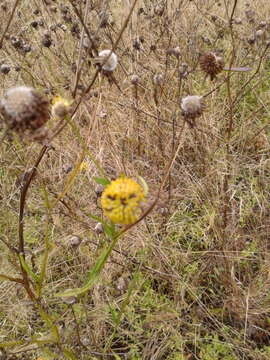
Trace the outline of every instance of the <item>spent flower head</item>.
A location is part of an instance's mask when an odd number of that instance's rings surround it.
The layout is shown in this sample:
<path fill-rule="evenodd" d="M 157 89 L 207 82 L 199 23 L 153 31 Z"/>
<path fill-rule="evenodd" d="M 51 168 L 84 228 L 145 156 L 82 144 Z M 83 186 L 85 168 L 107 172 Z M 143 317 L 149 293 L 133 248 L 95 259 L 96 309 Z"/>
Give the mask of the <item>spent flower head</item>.
<path fill-rule="evenodd" d="M 211 80 L 213 80 L 217 77 L 215 76 L 222 71 L 224 67 L 224 62 L 223 58 L 219 55 L 213 52 L 207 52 L 200 57 L 200 65 L 202 70 L 208 75 L 209 75 Z"/>
<path fill-rule="evenodd" d="M 193 126 L 194 124 L 194 120 L 202 114 L 205 107 L 202 96 L 194 95 L 190 95 L 183 98 L 182 98 L 180 106 L 182 111 L 182 114 L 186 120 L 190 122 Z"/>
<path fill-rule="evenodd" d="M 99 51 L 98 58 L 95 59 L 95 62 L 100 64 L 102 68 L 102 70 L 109 72 L 113 72 L 116 68 L 118 63 L 118 59 L 116 54 L 110 50 L 108 49 Z"/>
<path fill-rule="evenodd" d="M 35 89 L 27 86 L 19 86 L 7 90 L 0 102 L 0 110 L 9 129 L 12 129 L 22 135 L 26 132 L 34 133 L 44 125 L 48 121 L 50 116 L 49 109 L 49 103 L 47 99 Z"/>
<path fill-rule="evenodd" d="M 60 96 L 56 96 L 52 101 L 52 115 L 57 118 L 62 119 L 63 119 L 68 115 L 70 111 L 70 107 L 71 103 L 67 99 L 63 98 Z"/>
<path fill-rule="evenodd" d="M 114 223 L 117 224 L 126 225 L 134 223 L 138 218 L 140 214 L 140 206 L 141 202 L 145 199 L 145 193 L 144 188 L 132 179 L 125 177 L 120 177 L 109 184 L 105 189 L 102 194 L 101 199 L 101 205 L 105 215 Z"/>

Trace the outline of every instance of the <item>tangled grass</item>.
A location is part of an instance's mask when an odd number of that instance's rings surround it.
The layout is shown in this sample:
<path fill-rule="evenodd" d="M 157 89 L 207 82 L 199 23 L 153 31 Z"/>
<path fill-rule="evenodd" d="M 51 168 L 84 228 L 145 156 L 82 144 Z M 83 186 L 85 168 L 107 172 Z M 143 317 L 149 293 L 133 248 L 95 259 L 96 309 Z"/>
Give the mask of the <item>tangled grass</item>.
<path fill-rule="evenodd" d="M 52 115 L 47 124 L 46 137 L 32 141 L 7 128 L 3 116 L 0 123 L 0 172 L 1 322 L 0 339 L 1 359 L 52 359 L 233 360 L 268 360 L 270 355 L 270 302 L 269 241 L 270 237 L 269 84 L 270 5 L 268 0 L 255 0 L 249 4 L 243 0 L 175 0 L 99 1 L 8 0 L 0 2 L 2 16 L 0 43 L 1 98 L 13 86 L 30 86 L 45 94 L 50 101 L 59 95 L 71 109 L 58 119 Z M 105 186 L 123 174 L 147 186 L 149 191 L 141 216 L 135 223 L 124 226 L 112 225 L 103 215 L 100 198 Z M 113 72 L 104 71 L 97 54 L 109 48 L 117 54 L 118 64 Z M 187 106 L 187 96 L 195 96 L 196 103 Z"/>

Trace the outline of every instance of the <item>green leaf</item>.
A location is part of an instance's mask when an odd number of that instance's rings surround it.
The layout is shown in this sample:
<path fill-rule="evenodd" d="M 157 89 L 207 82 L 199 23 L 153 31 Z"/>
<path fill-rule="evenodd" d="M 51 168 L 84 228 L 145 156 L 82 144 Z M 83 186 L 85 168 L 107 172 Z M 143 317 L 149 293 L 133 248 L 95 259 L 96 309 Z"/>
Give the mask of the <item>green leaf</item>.
<path fill-rule="evenodd" d="M 110 184 L 111 182 L 110 180 L 106 178 L 94 177 L 93 176 L 93 180 L 98 184 L 102 184 L 100 185 L 106 186 Z"/>
<path fill-rule="evenodd" d="M 109 236 L 107 237 L 113 238 L 116 234 L 115 226 L 114 224 L 108 225 L 107 223 L 103 223 L 103 226 L 105 234 Z"/>
<path fill-rule="evenodd" d="M 119 316 L 118 315 L 118 311 L 115 309 L 109 304 L 109 308 L 111 315 L 112 320 L 116 326 L 117 323 L 118 325 L 118 320 Z"/>
<path fill-rule="evenodd" d="M 115 360 L 121 360 L 121 358 L 116 354 L 114 354 L 114 356 Z"/>
<path fill-rule="evenodd" d="M 74 353 L 69 350 L 65 349 L 64 348 L 63 352 L 66 358 L 70 360 L 78 360 L 76 356 L 75 357 Z"/>

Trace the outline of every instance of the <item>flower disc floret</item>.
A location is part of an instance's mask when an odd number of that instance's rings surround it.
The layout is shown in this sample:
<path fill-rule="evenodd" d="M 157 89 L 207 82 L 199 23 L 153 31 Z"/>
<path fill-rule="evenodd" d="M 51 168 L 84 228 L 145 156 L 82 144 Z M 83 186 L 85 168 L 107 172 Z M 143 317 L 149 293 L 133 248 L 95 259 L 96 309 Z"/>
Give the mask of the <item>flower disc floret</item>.
<path fill-rule="evenodd" d="M 105 215 L 114 223 L 117 224 L 126 225 L 134 223 L 138 218 L 140 214 L 140 204 L 145 198 L 145 193 L 143 187 L 133 180 L 129 178 L 125 177 L 120 177 L 109 184 L 105 189 L 102 194 L 101 199 L 101 205 Z"/>

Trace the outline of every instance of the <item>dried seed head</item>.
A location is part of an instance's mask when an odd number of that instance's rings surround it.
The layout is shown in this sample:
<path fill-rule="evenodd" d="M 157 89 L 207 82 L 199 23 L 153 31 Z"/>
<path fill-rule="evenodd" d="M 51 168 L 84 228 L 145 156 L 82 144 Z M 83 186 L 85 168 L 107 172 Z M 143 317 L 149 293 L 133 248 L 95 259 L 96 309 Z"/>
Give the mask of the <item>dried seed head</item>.
<path fill-rule="evenodd" d="M 181 78 L 187 78 L 188 74 L 189 74 L 188 65 L 187 63 L 182 63 L 179 67 L 178 72 L 179 70 L 179 74 Z"/>
<path fill-rule="evenodd" d="M 52 44 L 52 39 L 50 37 L 44 36 L 41 40 L 41 44 L 45 47 L 49 48 Z"/>
<path fill-rule="evenodd" d="M 255 21 L 256 12 L 254 10 L 250 9 L 249 9 L 245 11 L 246 18 L 249 23 L 254 23 Z"/>
<path fill-rule="evenodd" d="M 98 48 L 100 45 L 100 38 L 97 34 L 90 32 L 90 39 L 89 36 L 86 34 L 85 34 L 83 39 L 82 44 L 84 48 L 89 50 Z"/>
<path fill-rule="evenodd" d="M 252 35 L 248 37 L 247 40 L 248 44 L 250 45 L 254 45 L 256 41 L 256 39 L 254 35 Z"/>
<path fill-rule="evenodd" d="M 140 79 L 138 75 L 134 74 L 133 74 L 130 79 L 131 83 L 134 85 L 138 85 Z"/>
<path fill-rule="evenodd" d="M 98 13 L 98 15 L 100 22 L 100 26 L 101 28 L 105 28 L 110 25 L 113 25 L 114 23 L 114 21 L 112 17 L 112 14 L 106 11 L 102 11 Z"/>
<path fill-rule="evenodd" d="M 203 113 L 204 107 L 203 98 L 202 96 L 192 95 L 182 98 L 180 106 L 182 110 L 182 114 L 186 120 L 191 120 L 192 122 Z"/>
<path fill-rule="evenodd" d="M 104 189 L 104 187 L 100 184 L 99 183 L 95 189 L 96 196 L 99 197 L 101 196 Z"/>
<path fill-rule="evenodd" d="M 52 12 L 55 13 L 57 13 L 58 9 L 56 6 L 52 6 L 48 9 Z"/>
<path fill-rule="evenodd" d="M 67 304 L 68 305 L 73 305 L 77 302 L 77 298 L 74 296 L 67 296 L 69 297 L 64 297 L 62 298 L 63 302 Z"/>
<path fill-rule="evenodd" d="M 180 54 L 181 54 L 180 47 L 178 46 L 174 48 L 169 48 L 167 51 L 167 55 L 174 56 L 177 58 L 179 58 Z"/>
<path fill-rule="evenodd" d="M 0 71 L 1 73 L 6 75 L 7 74 L 9 73 L 11 69 L 9 65 L 5 64 L 2 64 L 0 67 Z"/>
<path fill-rule="evenodd" d="M 158 86 L 162 85 L 162 84 L 164 81 L 164 75 L 160 73 L 159 74 L 155 74 L 153 78 L 153 83 Z"/>
<path fill-rule="evenodd" d="M 39 26 L 38 21 L 35 20 L 31 22 L 30 24 L 33 28 L 37 29 L 35 28 L 38 28 L 38 24 Z"/>
<path fill-rule="evenodd" d="M 154 14 L 158 16 L 162 16 L 164 12 L 165 8 L 163 5 L 156 5 L 154 9 Z"/>
<path fill-rule="evenodd" d="M 267 22 L 265 21 L 261 21 L 258 26 L 261 30 L 262 29 L 266 27 L 267 26 Z"/>
<path fill-rule="evenodd" d="M 134 49 L 139 50 L 137 51 L 141 50 L 141 42 L 139 38 L 135 38 L 137 39 L 134 39 L 133 44 Z"/>
<path fill-rule="evenodd" d="M 22 48 L 23 53 L 27 53 L 31 52 L 32 49 L 30 44 L 24 44 Z"/>
<path fill-rule="evenodd" d="M 84 336 L 86 337 L 81 338 L 81 344 L 86 347 L 87 346 L 88 348 L 91 344 L 91 338 L 90 340 L 89 336 Z"/>
<path fill-rule="evenodd" d="M 202 34 L 201 38 L 204 43 L 208 45 L 211 45 L 213 43 L 211 41 L 207 36 L 203 35 Z"/>
<path fill-rule="evenodd" d="M 255 34 L 255 38 L 259 39 L 263 38 L 264 34 L 265 34 L 264 30 L 260 29 L 258 30 L 257 30 Z"/>
<path fill-rule="evenodd" d="M 71 247 L 77 247 L 81 244 L 82 240 L 79 236 L 75 235 L 71 236 L 68 240 L 67 245 Z"/>
<path fill-rule="evenodd" d="M 104 233 L 104 231 L 103 224 L 99 222 L 100 223 L 97 223 L 94 229 L 95 231 L 98 235 L 102 233 Z"/>
<path fill-rule="evenodd" d="M 64 24 L 60 24 L 62 23 L 58 24 L 58 27 L 65 32 L 67 31 L 67 26 Z"/>
<path fill-rule="evenodd" d="M 73 167 L 71 164 L 64 164 L 62 168 L 65 173 L 70 173 L 72 171 Z"/>
<path fill-rule="evenodd" d="M 24 86 L 18 86 L 20 87 L 15 87 L 8 90 L 0 102 L 0 110 L 9 129 L 13 129 L 19 133 L 24 133 L 24 131 L 29 131 L 32 133 L 43 126 L 47 122 L 49 118 L 49 103 L 47 99 L 33 88 Z"/>
<path fill-rule="evenodd" d="M 24 45 L 23 41 L 19 38 L 15 36 L 11 36 L 10 39 L 12 46 L 16 49 L 22 49 Z"/>
<path fill-rule="evenodd" d="M 200 57 L 200 65 L 202 70 L 208 75 L 210 75 L 211 80 L 215 79 L 216 75 L 222 71 L 224 67 L 224 62 L 222 57 L 217 55 L 213 52 L 209 52 L 204 54 Z"/>
<path fill-rule="evenodd" d="M 1 9 L 5 12 L 8 10 L 8 6 L 5 0 L 1 5 Z"/>
<path fill-rule="evenodd" d="M 108 49 L 107 50 L 103 50 L 99 52 L 98 56 L 99 57 L 95 59 L 95 62 L 100 64 L 102 66 L 102 70 L 110 72 L 112 72 L 116 69 L 118 62 L 117 56 L 114 52 L 110 52 L 112 51 Z"/>
<path fill-rule="evenodd" d="M 239 25 L 243 24 L 242 23 L 242 19 L 238 17 L 233 19 L 234 24 Z"/>
<path fill-rule="evenodd" d="M 82 46 L 87 49 L 90 49 L 92 46 L 92 44 L 88 36 L 86 35 L 84 35 L 82 42 Z"/>

